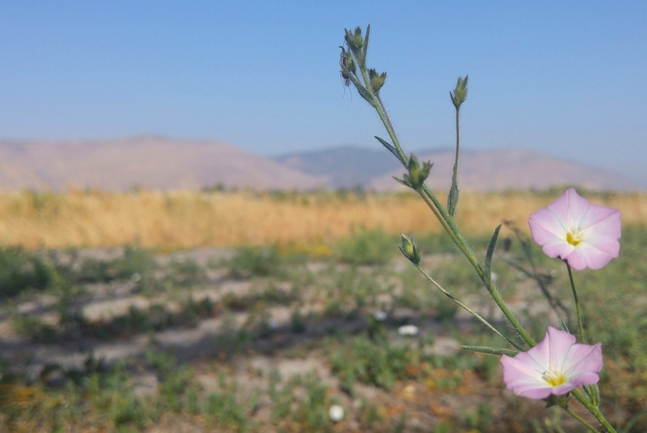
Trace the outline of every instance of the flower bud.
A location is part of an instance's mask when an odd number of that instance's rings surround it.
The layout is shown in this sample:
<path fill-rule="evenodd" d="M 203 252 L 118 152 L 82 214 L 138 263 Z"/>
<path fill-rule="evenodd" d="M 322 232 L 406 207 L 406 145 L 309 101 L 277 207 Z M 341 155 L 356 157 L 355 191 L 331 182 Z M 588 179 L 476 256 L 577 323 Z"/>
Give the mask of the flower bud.
<path fill-rule="evenodd" d="M 415 155 L 411 154 L 408 162 L 407 166 L 409 173 L 404 175 L 404 180 L 395 179 L 406 185 L 410 187 L 415 190 L 418 190 L 423 184 L 429 175 L 432 164 L 429 162 L 425 162 L 421 168 L 418 160 Z"/>
<path fill-rule="evenodd" d="M 378 74 L 375 69 L 369 69 L 368 74 L 369 72 L 369 77 L 372 89 L 375 94 L 379 93 L 380 90 L 383 86 L 385 82 L 386 78 L 386 72 L 381 73 L 383 74 Z"/>
<path fill-rule="evenodd" d="M 402 245 L 398 247 L 403 254 L 403 255 L 415 265 L 419 265 L 421 258 L 420 249 L 415 245 L 413 235 L 408 237 L 401 232 L 401 241 Z"/>
<path fill-rule="evenodd" d="M 364 42 L 362 35 L 362 31 L 360 27 L 356 27 L 354 32 L 347 30 L 345 32 L 345 40 L 350 50 L 356 55 L 360 52 L 363 46 Z"/>
<path fill-rule="evenodd" d="M 466 100 L 468 91 L 467 88 L 468 78 L 467 74 L 464 79 L 460 77 L 458 78 L 456 86 L 454 92 L 450 91 L 450 97 L 455 107 L 459 109 L 463 102 Z"/>
<path fill-rule="evenodd" d="M 419 162 L 416 156 L 412 153 L 410 156 L 407 166 L 409 173 L 409 179 L 413 185 L 412 186 L 416 185 L 420 183 L 419 181 L 421 172 Z"/>

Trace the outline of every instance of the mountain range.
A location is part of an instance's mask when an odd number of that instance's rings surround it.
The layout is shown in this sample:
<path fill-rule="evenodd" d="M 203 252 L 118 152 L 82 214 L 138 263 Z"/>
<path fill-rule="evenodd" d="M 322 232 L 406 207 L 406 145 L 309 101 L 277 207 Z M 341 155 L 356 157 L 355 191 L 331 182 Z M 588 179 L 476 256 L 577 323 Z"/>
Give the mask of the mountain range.
<path fill-rule="evenodd" d="M 18 141 L 0 140 L 0 190 L 36 189 L 97 188 L 109 190 L 126 190 L 135 187 L 157 189 L 196 189 L 218 186 L 225 188 L 250 188 L 260 190 L 309 190 L 317 188 L 346 188 L 359 187 L 378 190 L 393 190 L 401 187 L 391 177 L 402 177 L 404 169 L 389 152 L 377 145 L 373 150 L 355 146 L 345 146 L 325 150 L 291 153 L 272 158 L 257 155 L 229 145 L 213 141 L 182 140 L 155 136 L 113 140 L 55 141 Z M 459 182 L 461 189 L 478 191 L 534 189 L 538 190 L 567 185 L 596 190 L 624 191 L 641 189 L 620 175 L 597 168 L 562 160 L 529 149 L 512 148 L 494 150 L 462 151 L 459 168 Z M 434 163 L 428 183 L 439 190 L 448 190 L 454 158 L 453 148 L 415 152 L 421 162 L 428 160 Z"/>

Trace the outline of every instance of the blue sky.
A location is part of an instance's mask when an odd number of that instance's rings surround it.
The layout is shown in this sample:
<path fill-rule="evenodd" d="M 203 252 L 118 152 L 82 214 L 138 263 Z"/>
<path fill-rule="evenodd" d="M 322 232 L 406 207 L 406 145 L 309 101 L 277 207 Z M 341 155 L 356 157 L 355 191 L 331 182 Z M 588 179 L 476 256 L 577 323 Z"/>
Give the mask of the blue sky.
<path fill-rule="evenodd" d="M 469 74 L 469 97 L 463 109 L 462 139 L 466 149 L 527 147 L 570 160 L 619 172 L 647 187 L 647 2 L 547 1 L 538 2 L 384 1 L 90 1 L 1 1 L 0 8 L 0 139 L 57 139 L 116 138 L 153 133 L 178 138 L 213 139 L 266 155 L 352 144 L 379 148 L 372 136 L 385 135 L 376 115 L 356 93 L 352 95 L 341 85 L 338 62 L 344 28 L 372 26 L 368 65 L 389 74 L 382 95 L 405 148 L 414 149 L 451 146 L 453 139 L 453 109 L 448 94 L 459 75 Z"/>

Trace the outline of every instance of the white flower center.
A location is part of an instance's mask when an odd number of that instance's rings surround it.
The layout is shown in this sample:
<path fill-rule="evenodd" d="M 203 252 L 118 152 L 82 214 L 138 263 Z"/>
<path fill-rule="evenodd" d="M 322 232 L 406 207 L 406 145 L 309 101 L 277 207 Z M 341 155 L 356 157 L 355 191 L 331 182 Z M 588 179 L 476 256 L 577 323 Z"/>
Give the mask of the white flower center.
<path fill-rule="evenodd" d="M 562 373 L 551 368 L 550 370 L 543 373 L 542 377 L 547 383 L 553 387 L 556 387 L 566 382 L 566 378 Z"/>
<path fill-rule="evenodd" d="M 566 241 L 570 244 L 576 247 L 576 246 L 582 242 L 582 232 L 581 228 L 577 227 L 579 228 L 573 228 L 567 232 L 566 237 Z"/>

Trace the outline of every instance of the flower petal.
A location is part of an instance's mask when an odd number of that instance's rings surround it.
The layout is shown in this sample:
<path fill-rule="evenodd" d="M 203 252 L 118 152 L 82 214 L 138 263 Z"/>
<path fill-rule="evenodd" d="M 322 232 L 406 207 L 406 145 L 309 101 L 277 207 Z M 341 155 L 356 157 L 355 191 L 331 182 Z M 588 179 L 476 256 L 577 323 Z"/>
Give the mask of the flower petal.
<path fill-rule="evenodd" d="M 542 245 L 556 238 L 565 238 L 566 233 L 565 222 L 561 220 L 559 216 L 547 209 L 540 209 L 540 210 L 530 215 L 529 222 L 530 230 L 533 238 L 537 244 Z"/>
<path fill-rule="evenodd" d="M 550 369 L 556 368 L 560 371 L 563 371 L 563 365 L 576 341 L 575 336 L 565 331 L 562 331 L 552 327 L 548 327 L 545 338 L 541 343 L 548 342 L 549 350 L 549 365 Z"/>
<path fill-rule="evenodd" d="M 554 202 L 547 206 L 547 209 L 553 212 L 560 217 L 565 224 L 566 227 L 571 227 L 579 225 L 582 218 L 587 212 L 591 206 L 591 203 L 586 199 L 579 196 L 575 189 L 569 188 L 563 195 Z"/>
<path fill-rule="evenodd" d="M 616 209 L 602 206 L 592 205 L 588 211 L 583 217 L 580 223 L 580 228 L 585 229 L 585 233 L 592 232 L 599 236 L 603 236 L 615 239 L 621 238 L 621 212 Z"/>
<path fill-rule="evenodd" d="M 553 258 L 565 259 L 574 270 L 582 270 L 586 268 L 597 269 L 604 267 L 612 259 L 618 257 L 620 246 L 618 240 L 621 235 L 621 213 L 616 209 L 595 205 L 591 205 L 589 201 L 579 196 L 574 189 L 570 188 L 560 197 L 546 208 L 531 214 L 528 221 L 532 236 L 536 243 L 542 246 L 544 253 Z"/>
<path fill-rule="evenodd" d="M 611 261 L 611 259 L 617 257 L 618 254 L 611 254 L 596 247 L 589 244 L 581 243 L 568 255 L 562 258 L 566 259 L 571 267 L 576 270 L 582 270 L 586 268 L 595 269 L 599 269 L 603 267 Z M 612 245 L 609 249 L 613 249 Z"/>
<path fill-rule="evenodd" d="M 556 238 L 543 245 L 542 249 L 546 255 L 552 258 L 565 258 L 571 254 L 575 249 L 575 247 L 567 242 L 565 239 L 560 239 Z"/>
<path fill-rule="evenodd" d="M 563 371 L 569 382 L 573 383 L 577 386 L 585 384 L 596 384 L 599 380 L 597 373 L 603 368 L 603 358 L 600 342 L 594 345 L 574 344 L 571 348 L 568 354 L 564 360 Z"/>
<path fill-rule="evenodd" d="M 547 397 L 551 394 L 558 395 L 564 395 L 578 386 L 597 383 L 599 379 L 598 373 L 603 366 L 601 344 L 591 345 L 577 344 L 575 336 L 567 332 L 548 326 L 545 337 L 540 343 L 526 352 L 519 353 L 513 358 L 503 355 L 501 361 L 503 372 L 503 378 L 507 389 L 512 391 L 517 395 L 533 399 L 542 399 Z M 563 382 L 556 386 L 550 384 Z"/>
<path fill-rule="evenodd" d="M 574 384 L 570 382 L 566 382 L 563 384 L 558 386 L 551 389 L 551 393 L 555 395 L 563 395 L 571 391 L 579 385 Z"/>
<path fill-rule="evenodd" d="M 578 248 L 574 248 L 569 254 L 565 256 L 561 256 L 561 258 L 566 260 L 571 268 L 575 270 L 579 271 L 583 270 L 587 268 L 589 262 L 585 248 L 579 245 Z"/>
<path fill-rule="evenodd" d="M 516 395 L 521 396 L 526 398 L 539 400 L 548 397 L 552 393 L 554 388 L 548 385 L 545 381 L 543 387 L 532 387 L 528 386 L 527 388 L 519 388 L 515 393 Z"/>
<path fill-rule="evenodd" d="M 504 380 L 507 389 L 514 392 L 515 394 L 534 399 L 539 399 L 547 397 L 550 393 L 550 385 L 543 379 L 542 374 L 546 367 L 538 364 L 526 351 L 517 355 L 513 358 L 503 355 L 501 359 Z"/>

